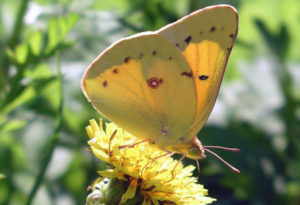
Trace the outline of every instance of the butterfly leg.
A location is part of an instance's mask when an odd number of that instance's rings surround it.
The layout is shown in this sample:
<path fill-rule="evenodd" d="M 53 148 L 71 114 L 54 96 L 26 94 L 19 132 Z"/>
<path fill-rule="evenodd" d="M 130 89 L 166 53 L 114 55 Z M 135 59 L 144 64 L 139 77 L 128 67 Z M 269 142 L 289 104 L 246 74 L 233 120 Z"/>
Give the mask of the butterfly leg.
<path fill-rule="evenodd" d="M 180 164 L 179 163 L 183 161 L 183 160 L 186 156 L 186 154 L 183 154 L 179 160 L 177 162 L 173 169 L 172 174 L 172 181 L 174 179 L 175 175 L 175 171 L 176 167 Z"/>
<path fill-rule="evenodd" d="M 149 138 L 144 140 L 143 140 L 139 142 L 133 143 L 134 144 L 123 145 L 119 146 L 119 149 L 130 148 L 132 148 L 137 145 L 148 141 L 151 142 L 151 139 Z"/>
<path fill-rule="evenodd" d="M 109 140 L 109 151 L 108 149 L 109 153 L 109 157 L 110 156 L 112 155 L 111 144 L 112 141 L 116 135 L 117 131 L 116 129 L 112 134 Z"/>
<path fill-rule="evenodd" d="M 200 168 L 199 161 L 197 160 L 195 160 L 196 162 L 198 174 L 197 179 L 199 177 L 200 173 Z"/>
<path fill-rule="evenodd" d="M 162 155 L 160 155 L 154 158 L 146 164 L 143 168 L 141 172 L 141 178 L 143 175 L 143 173 L 146 168 L 156 160 L 162 157 L 166 156 L 170 157 L 176 153 L 168 151 L 164 154 Z"/>

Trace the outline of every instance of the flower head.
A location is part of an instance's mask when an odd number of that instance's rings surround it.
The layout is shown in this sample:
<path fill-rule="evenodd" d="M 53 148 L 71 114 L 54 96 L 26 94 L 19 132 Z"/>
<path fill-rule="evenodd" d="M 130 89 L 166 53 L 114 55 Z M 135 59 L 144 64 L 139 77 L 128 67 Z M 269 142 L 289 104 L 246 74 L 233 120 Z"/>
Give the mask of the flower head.
<path fill-rule="evenodd" d="M 174 160 L 169 156 L 167 152 L 150 145 L 148 142 L 139 143 L 141 140 L 134 137 L 125 131 L 118 127 L 113 123 L 107 123 L 105 132 L 103 128 L 101 119 L 98 125 L 95 120 L 91 120 L 89 125 L 86 129 L 90 139 L 88 142 L 92 151 L 96 157 L 110 165 L 106 170 L 97 172 L 102 177 L 91 187 L 94 187 L 105 178 L 116 180 L 122 183 L 125 188 L 120 200 L 122 205 L 134 198 L 138 198 L 142 200 L 141 204 L 145 205 L 172 204 L 180 205 L 197 204 L 207 204 L 216 200 L 207 196 L 207 190 L 201 185 L 196 183 L 196 178 L 192 176 L 192 171 L 196 168 L 192 166 L 183 167 L 181 161 Z M 123 145 L 135 145 L 126 147 Z"/>

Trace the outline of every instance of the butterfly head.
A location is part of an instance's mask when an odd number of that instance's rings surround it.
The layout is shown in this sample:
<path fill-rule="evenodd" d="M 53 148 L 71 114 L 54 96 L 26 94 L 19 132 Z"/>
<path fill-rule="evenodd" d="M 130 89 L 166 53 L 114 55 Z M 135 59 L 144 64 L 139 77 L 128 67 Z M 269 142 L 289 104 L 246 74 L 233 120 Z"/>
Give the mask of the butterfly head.
<path fill-rule="evenodd" d="M 189 148 L 187 152 L 186 157 L 197 160 L 201 159 L 206 157 L 205 152 L 207 152 L 213 155 L 217 158 L 228 167 L 233 171 L 238 174 L 240 171 L 227 162 L 218 155 L 212 151 L 211 152 L 210 148 L 215 149 L 220 149 L 234 152 L 238 152 L 241 151 L 237 148 L 231 148 L 219 146 L 203 146 L 201 142 L 198 139 L 196 135 L 191 141 L 192 147 Z"/>
<path fill-rule="evenodd" d="M 203 147 L 201 142 L 198 139 L 196 135 L 192 140 L 192 147 L 189 148 L 186 154 L 186 157 L 197 160 L 207 157 L 206 156 L 204 153 L 205 151 Z"/>

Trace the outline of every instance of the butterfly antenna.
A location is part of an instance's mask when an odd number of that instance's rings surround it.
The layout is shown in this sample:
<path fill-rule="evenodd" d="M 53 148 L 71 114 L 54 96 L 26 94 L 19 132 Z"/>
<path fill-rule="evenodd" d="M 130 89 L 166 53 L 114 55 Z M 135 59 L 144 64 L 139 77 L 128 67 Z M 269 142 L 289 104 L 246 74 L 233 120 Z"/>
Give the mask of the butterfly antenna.
<path fill-rule="evenodd" d="M 220 146 L 203 146 L 204 150 L 205 148 L 212 149 L 219 149 L 235 152 L 240 152 L 240 149 L 236 148 L 231 148 Z"/>
<path fill-rule="evenodd" d="M 239 170 L 231 165 L 222 158 L 219 155 L 208 149 L 206 148 L 211 146 L 206 146 L 205 145 L 204 150 L 207 152 L 213 155 L 228 167 L 234 172 L 237 174 L 241 173 L 240 172 Z M 234 149 L 235 151 L 233 152 L 237 152 L 236 151 L 235 149 L 237 148 L 226 148 L 226 150 L 232 151 L 234 151 L 230 149 Z M 213 146 L 215 148 L 219 146 Z"/>

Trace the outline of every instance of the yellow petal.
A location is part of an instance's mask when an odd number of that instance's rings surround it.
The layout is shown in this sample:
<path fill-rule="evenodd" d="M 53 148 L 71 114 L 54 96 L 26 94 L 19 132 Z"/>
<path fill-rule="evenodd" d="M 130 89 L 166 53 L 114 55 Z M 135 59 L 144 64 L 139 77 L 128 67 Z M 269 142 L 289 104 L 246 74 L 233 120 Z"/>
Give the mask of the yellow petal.
<path fill-rule="evenodd" d="M 153 201 L 154 205 L 159 205 L 159 204 L 158 200 L 152 198 L 152 203 Z"/>
<path fill-rule="evenodd" d="M 98 171 L 97 173 L 101 176 L 108 178 L 116 178 L 117 177 L 117 173 L 114 171 L 116 170 L 109 169 L 102 171 Z"/>
<path fill-rule="evenodd" d="M 109 157 L 105 152 L 100 149 L 99 149 L 92 147 L 91 146 L 92 151 L 96 157 L 103 161 L 107 162 L 109 161 Z"/>
<path fill-rule="evenodd" d="M 91 126 L 87 126 L 86 129 L 86 133 L 87 131 L 88 136 L 90 139 L 94 138 L 94 133 Z"/>
<path fill-rule="evenodd" d="M 122 198 L 122 203 L 124 203 L 129 199 L 133 198 L 135 196 L 137 184 L 137 179 L 136 181 L 135 179 L 131 181 L 129 187 L 128 187 L 126 192 L 124 194 Z"/>
<path fill-rule="evenodd" d="M 145 197 L 142 205 L 151 205 L 151 200 L 149 200 L 149 199 Z"/>

